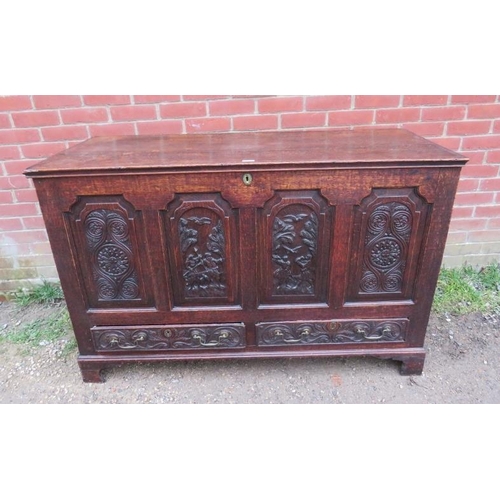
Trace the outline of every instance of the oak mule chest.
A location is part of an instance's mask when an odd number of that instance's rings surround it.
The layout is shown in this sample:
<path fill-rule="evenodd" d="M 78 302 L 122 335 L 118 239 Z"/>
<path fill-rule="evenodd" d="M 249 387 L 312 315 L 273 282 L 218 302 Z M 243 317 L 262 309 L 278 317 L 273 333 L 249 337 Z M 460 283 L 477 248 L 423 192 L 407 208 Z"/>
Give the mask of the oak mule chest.
<path fill-rule="evenodd" d="M 188 359 L 339 356 L 371 356 L 402 361 L 402 374 L 421 374 L 425 357 L 424 338 L 443 253 L 459 175 L 466 158 L 403 129 L 374 129 L 354 131 L 305 131 L 93 138 L 29 168 L 25 173 L 34 181 L 79 349 L 78 361 L 85 382 L 102 382 L 101 369 L 117 364 Z"/>

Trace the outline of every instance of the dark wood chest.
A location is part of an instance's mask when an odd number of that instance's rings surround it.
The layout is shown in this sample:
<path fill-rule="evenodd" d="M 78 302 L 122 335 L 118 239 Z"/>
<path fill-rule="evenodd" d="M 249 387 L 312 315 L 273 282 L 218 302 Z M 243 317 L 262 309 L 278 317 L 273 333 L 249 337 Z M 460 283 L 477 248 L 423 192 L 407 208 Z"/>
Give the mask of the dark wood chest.
<path fill-rule="evenodd" d="M 467 159 L 403 129 L 369 129 L 360 131 L 326 131 L 94 138 L 27 169 L 26 174 L 34 181 L 79 348 L 79 364 L 85 381 L 100 382 L 102 369 L 113 364 L 189 359 L 330 356 L 374 356 L 402 361 L 402 374 L 420 374 L 425 358 L 424 339 L 461 167 Z"/>

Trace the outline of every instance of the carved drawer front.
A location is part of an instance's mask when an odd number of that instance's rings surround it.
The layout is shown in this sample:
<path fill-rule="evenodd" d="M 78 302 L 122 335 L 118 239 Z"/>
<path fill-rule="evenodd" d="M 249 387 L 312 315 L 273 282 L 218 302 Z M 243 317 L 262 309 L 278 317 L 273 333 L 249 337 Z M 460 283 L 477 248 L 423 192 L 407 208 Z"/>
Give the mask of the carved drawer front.
<path fill-rule="evenodd" d="M 222 305 L 233 304 L 238 301 L 238 237 L 236 233 L 238 212 L 232 209 L 219 193 L 195 193 L 193 194 L 178 194 L 163 213 L 164 217 L 165 239 L 166 249 L 170 259 L 171 274 L 170 278 L 173 288 L 175 305 Z"/>
<path fill-rule="evenodd" d="M 145 246 L 141 212 L 135 210 L 133 206 L 121 196 L 82 196 L 65 215 L 73 234 L 73 248 L 80 265 L 82 281 L 84 282 L 88 306 L 106 308 L 139 307 L 152 304 L 151 287 L 143 282 L 149 277 L 147 252 L 139 253 L 138 249 Z"/>
<path fill-rule="evenodd" d="M 258 211 L 259 222 L 260 302 L 269 304 L 326 302 L 329 267 L 329 256 L 332 225 L 332 211 L 325 200 L 317 190 L 304 190 L 302 191 L 279 191 Z"/>
<path fill-rule="evenodd" d="M 259 323 L 256 326 L 258 346 L 334 344 L 384 343 L 405 342 L 408 323 L 408 319 L 366 320 L 340 320 L 303 322 L 299 321 L 287 322 Z"/>
<path fill-rule="evenodd" d="M 226 324 L 176 325 L 148 326 L 120 327 L 95 327 L 91 329 L 92 336 L 96 351 L 102 352 L 111 351 L 143 351 L 156 350 L 163 351 L 167 350 L 172 351 L 190 349 L 228 349 L 245 347 L 246 343 L 245 334 L 245 327 L 243 323 Z"/>
<path fill-rule="evenodd" d="M 372 194 L 364 199 L 356 211 L 355 220 L 353 254 L 348 298 L 355 301 L 374 300 L 408 299 L 412 297 L 415 278 L 429 205 L 421 195 L 413 188 L 392 188 L 388 189 L 373 189 Z"/>

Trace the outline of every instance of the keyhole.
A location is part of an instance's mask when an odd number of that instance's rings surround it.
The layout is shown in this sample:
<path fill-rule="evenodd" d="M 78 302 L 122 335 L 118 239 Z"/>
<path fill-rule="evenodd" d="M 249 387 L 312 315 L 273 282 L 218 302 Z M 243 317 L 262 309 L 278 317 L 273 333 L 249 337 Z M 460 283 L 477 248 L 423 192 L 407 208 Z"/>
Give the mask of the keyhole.
<path fill-rule="evenodd" d="M 249 173 L 244 173 L 242 179 L 244 184 L 248 186 L 251 185 L 253 179 L 251 174 Z"/>

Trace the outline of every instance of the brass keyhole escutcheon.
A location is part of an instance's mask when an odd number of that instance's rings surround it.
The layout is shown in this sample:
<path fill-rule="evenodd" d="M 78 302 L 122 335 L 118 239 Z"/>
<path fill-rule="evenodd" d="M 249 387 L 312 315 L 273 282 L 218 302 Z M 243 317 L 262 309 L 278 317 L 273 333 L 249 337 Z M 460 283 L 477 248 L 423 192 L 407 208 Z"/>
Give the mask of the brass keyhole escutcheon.
<path fill-rule="evenodd" d="M 251 174 L 249 173 L 244 173 L 242 177 L 243 182 L 246 186 L 250 186 L 253 180 L 253 178 Z"/>

